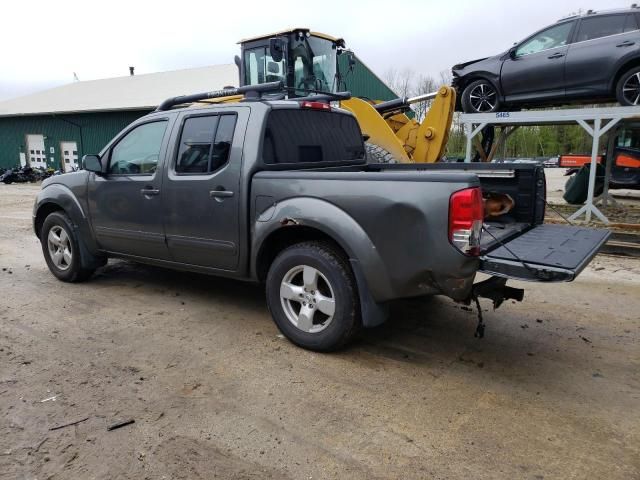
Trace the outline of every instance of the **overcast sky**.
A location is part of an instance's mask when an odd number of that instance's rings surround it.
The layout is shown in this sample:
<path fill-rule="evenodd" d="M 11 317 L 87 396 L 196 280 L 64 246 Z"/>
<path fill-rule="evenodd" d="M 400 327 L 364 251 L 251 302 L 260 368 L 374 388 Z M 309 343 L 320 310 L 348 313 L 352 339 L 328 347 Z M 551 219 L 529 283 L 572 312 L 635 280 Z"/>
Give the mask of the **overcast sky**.
<path fill-rule="evenodd" d="M 502 52 L 530 33 L 578 10 L 628 7 L 632 0 L 538 0 L 360 1 L 248 0 L 223 2 L 186 0 L 168 2 L 127 0 L 89 1 L 50 0 L 46 1 L 17 0 L 3 3 L 0 19 L 0 100 L 72 82 L 74 71 L 81 81 L 127 75 L 129 65 L 134 65 L 138 74 L 232 62 L 239 49 L 236 43 L 239 39 L 291 27 L 306 27 L 345 38 L 347 45 L 370 67 L 382 77 L 391 68 L 401 71 L 407 68 L 436 77 L 455 63 Z"/>

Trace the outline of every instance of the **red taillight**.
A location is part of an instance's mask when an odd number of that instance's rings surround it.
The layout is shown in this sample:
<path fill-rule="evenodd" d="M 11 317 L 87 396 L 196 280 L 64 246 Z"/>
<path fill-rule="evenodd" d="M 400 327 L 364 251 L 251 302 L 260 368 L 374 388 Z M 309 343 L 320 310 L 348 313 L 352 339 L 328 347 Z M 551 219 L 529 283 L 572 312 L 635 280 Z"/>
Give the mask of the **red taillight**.
<path fill-rule="evenodd" d="M 480 236 L 483 222 L 484 214 L 482 195 L 480 187 L 472 187 L 453 193 L 450 198 L 449 209 L 449 239 L 451 243 L 463 253 L 469 255 L 480 255 Z"/>
<path fill-rule="evenodd" d="M 302 101 L 301 103 L 301 107 L 319 110 L 325 110 L 329 111 L 331 110 L 331 106 L 327 103 L 320 102 L 314 101 Z"/>

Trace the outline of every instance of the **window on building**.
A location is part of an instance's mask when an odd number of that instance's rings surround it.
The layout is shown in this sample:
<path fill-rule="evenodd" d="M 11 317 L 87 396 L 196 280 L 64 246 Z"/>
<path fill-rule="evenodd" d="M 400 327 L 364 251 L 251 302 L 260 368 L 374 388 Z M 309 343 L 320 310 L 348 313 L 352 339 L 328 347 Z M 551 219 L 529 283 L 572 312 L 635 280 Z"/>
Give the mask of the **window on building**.
<path fill-rule="evenodd" d="M 167 124 L 167 121 L 158 121 L 140 125 L 131 130 L 122 138 L 118 142 L 111 150 L 109 166 L 109 172 L 112 174 L 123 174 L 128 175 L 143 174 L 152 175 L 156 170 L 160 151 Z"/>
<path fill-rule="evenodd" d="M 69 151 L 65 150 L 64 153 L 64 155 L 68 155 L 69 153 Z"/>

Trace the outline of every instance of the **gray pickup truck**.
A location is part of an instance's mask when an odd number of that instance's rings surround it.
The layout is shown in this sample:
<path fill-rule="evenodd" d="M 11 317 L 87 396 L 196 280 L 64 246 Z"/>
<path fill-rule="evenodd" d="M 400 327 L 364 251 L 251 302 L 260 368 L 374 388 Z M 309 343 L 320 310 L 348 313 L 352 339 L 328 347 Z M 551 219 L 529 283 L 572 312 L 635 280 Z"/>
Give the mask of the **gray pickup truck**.
<path fill-rule="evenodd" d="M 587 265 L 608 237 L 608 231 L 566 226 L 544 225 L 545 185 L 543 169 L 534 165 L 437 164 L 423 165 L 367 164 L 362 133 L 354 116 L 324 101 L 260 100 L 160 109 L 129 125 L 98 154 L 84 156 L 84 170 L 45 179 L 33 209 L 33 224 L 50 271 L 60 280 L 70 282 L 85 280 L 111 256 L 155 265 L 265 283 L 268 307 L 280 331 L 297 345 L 322 352 L 345 345 L 361 327 L 376 326 L 385 320 L 389 300 L 439 293 L 466 304 L 485 296 L 498 305 L 506 298 L 522 299 L 522 291 L 505 285 L 507 278 L 541 281 L 570 281 Z M 516 203 L 507 214 L 485 220 L 482 192 L 507 193 Z M 477 272 L 489 273 L 489 279 L 474 284 Z"/>

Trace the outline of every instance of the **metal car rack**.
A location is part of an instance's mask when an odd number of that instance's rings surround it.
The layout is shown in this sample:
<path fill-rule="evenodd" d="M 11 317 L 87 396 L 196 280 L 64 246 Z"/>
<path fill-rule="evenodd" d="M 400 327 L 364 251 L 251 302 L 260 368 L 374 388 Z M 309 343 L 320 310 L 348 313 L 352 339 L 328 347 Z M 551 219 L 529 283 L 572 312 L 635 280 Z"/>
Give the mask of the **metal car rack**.
<path fill-rule="evenodd" d="M 594 199 L 596 176 L 596 166 L 601 136 L 614 127 L 623 120 L 640 118 L 640 106 L 629 107 L 603 107 L 549 110 L 538 110 L 518 112 L 503 112 L 472 114 L 461 114 L 460 120 L 464 127 L 466 138 L 466 151 L 465 162 L 470 162 L 473 154 L 473 145 L 481 143 L 477 135 L 487 126 L 491 125 L 502 128 L 488 155 L 483 153 L 482 148 L 478 148 L 483 160 L 487 162 L 491 161 L 497 150 L 516 129 L 521 126 L 532 126 L 578 124 L 592 137 L 591 164 L 587 199 L 585 204 L 568 219 L 573 220 L 584 214 L 587 221 L 591 220 L 592 213 L 604 223 L 609 223 L 607 218 L 595 205 L 601 200 L 606 207 L 607 201 L 615 202 L 608 192 L 608 186 L 610 178 L 613 155 L 607 155 L 605 170 L 604 190 L 602 195 Z"/>

